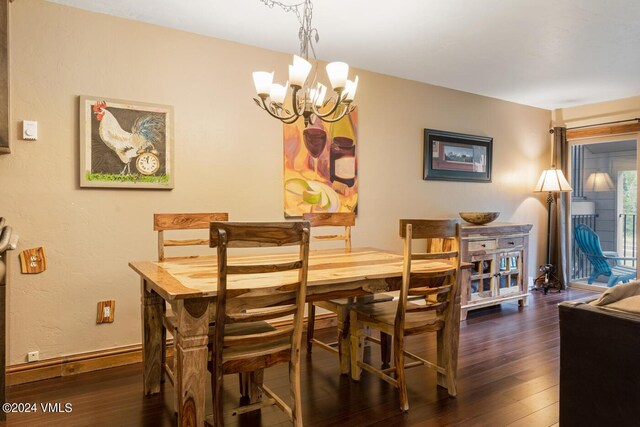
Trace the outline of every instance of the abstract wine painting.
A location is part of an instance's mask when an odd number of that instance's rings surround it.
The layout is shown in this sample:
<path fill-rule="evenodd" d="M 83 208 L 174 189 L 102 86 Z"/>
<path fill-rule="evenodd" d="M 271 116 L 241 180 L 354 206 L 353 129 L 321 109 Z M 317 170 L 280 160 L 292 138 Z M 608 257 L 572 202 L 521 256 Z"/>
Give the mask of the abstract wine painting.
<path fill-rule="evenodd" d="M 358 114 L 357 109 L 334 123 L 327 123 L 317 119 L 304 129 L 303 119 L 292 124 L 284 126 L 284 218 L 296 218 L 310 212 L 357 212 L 358 196 L 357 157 L 357 124 Z"/>

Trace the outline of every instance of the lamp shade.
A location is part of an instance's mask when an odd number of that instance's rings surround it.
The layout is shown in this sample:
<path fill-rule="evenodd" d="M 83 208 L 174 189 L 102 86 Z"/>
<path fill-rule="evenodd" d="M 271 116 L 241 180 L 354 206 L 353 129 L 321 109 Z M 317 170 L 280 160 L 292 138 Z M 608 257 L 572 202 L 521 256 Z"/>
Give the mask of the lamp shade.
<path fill-rule="evenodd" d="M 304 84 L 312 68 L 312 64 L 307 61 L 298 55 L 294 55 L 293 64 L 289 66 L 289 80 L 293 86 L 297 86 L 302 87 Z"/>
<path fill-rule="evenodd" d="M 270 93 L 271 87 L 273 80 L 273 72 L 269 73 L 263 71 L 253 72 L 253 76 L 255 88 L 258 95 L 267 95 Z"/>
<path fill-rule="evenodd" d="M 608 173 L 599 171 L 597 172 L 591 173 L 587 179 L 584 191 L 593 192 L 600 192 L 613 191 L 615 187 L 611 178 Z"/>
<path fill-rule="evenodd" d="M 558 169 L 551 169 L 543 171 L 537 184 L 534 189 L 534 192 L 571 192 L 572 188 L 567 181 L 562 171 Z"/>
<path fill-rule="evenodd" d="M 358 84 L 359 79 L 357 75 L 354 81 L 348 80 L 347 80 L 345 88 L 346 95 L 345 100 L 349 101 L 353 101 L 355 96 Z"/>

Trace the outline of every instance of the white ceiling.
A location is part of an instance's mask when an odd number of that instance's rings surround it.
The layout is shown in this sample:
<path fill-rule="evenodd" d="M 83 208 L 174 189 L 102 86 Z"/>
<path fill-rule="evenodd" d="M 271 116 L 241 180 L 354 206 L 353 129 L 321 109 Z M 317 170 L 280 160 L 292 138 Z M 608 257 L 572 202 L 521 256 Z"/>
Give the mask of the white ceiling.
<path fill-rule="evenodd" d="M 344 60 L 354 67 L 548 109 L 560 108 L 640 95 L 640 0 L 315 0 L 313 26 L 319 30 L 320 41 L 316 49 L 319 60 Z M 295 16 L 275 7 L 271 9 L 256 0 L 49 0 L 53 2 L 289 53 L 298 53 L 298 23 Z M 289 5 L 303 0 L 281 0 Z"/>

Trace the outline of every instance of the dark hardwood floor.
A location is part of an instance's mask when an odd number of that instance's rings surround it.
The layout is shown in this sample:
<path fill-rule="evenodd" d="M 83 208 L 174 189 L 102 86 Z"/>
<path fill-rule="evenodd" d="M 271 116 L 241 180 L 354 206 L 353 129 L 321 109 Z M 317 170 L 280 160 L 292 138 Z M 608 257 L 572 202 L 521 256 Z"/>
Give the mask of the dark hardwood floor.
<path fill-rule="evenodd" d="M 427 368 L 414 368 L 408 371 L 409 413 L 401 414 L 395 389 L 365 372 L 360 383 L 354 383 L 339 374 L 336 356 L 318 349 L 311 355 L 303 354 L 302 375 L 303 413 L 305 426 L 446 426 L 552 426 L 558 423 L 558 397 L 559 337 L 557 304 L 561 301 L 582 298 L 591 294 L 580 290 L 569 291 L 545 295 L 534 293 L 528 307 L 520 308 L 514 303 L 470 312 L 467 320 L 461 326 L 457 398 L 449 398 L 446 391 L 435 386 L 435 374 Z M 72 404 L 72 412 L 52 414 L 39 411 L 33 414 L 8 414 L 7 426 L 175 426 L 171 385 L 165 385 L 164 394 L 142 398 L 142 365 L 135 365 L 10 387 L 8 393 L 8 402 L 56 402 Z M 230 419 L 227 425 L 256 426 L 289 426 L 287 419 L 276 407 Z M 288 386 L 286 365 L 266 372 L 265 383 L 278 393 L 287 397 Z M 435 357 L 435 334 L 409 339 L 409 350 L 431 358 Z M 238 393 L 236 377 L 226 377 L 225 388 L 230 403 Z M 379 359 L 378 347 L 373 346 L 370 357 Z M 329 339 L 331 329 L 317 333 Z"/>

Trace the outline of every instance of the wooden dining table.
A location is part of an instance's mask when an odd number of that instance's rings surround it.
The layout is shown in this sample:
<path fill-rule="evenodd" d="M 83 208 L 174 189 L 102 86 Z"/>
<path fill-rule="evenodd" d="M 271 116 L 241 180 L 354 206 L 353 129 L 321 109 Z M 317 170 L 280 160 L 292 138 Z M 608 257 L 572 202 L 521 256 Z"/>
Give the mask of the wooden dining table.
<path fill-rule="evenodd" d="M 171 258 L 161 261 L 133 261 L 128 265 L 141 276 L 141 294 L 144 394 L 149 395 L 161 392 L 162 366 L 162 319 L 166 304 L 172 308 L 177 324 L 174 338 L 176 359 L 175 386 L 178 417 L 178 425 L 203 426 L 205 418 L 205 393 L 208 382 L 207 378 L 208 342 L 209 323 L 214 320 L 217 289 L 217 271 L 216 256 L 207 256 Z M 310 252 L 307 291 L 307 301 L 326 300 L 339 297 L 357 297 L 385 291 L 399 290 L 401 284 L 403 256 L 386 251 L 370 248 L 355 248 L 347 252 L 343 249 L 315 250 Z M 257 275 L 230 276 L 227 286 L 228 290 L 242 292 L 248 296 L 263 297 L 280 284 L 295 281 L 296 271 Z M 272 264 L 287 262 L 295 258 L 299 254 L 274 252 L 269 254 L 229 256 L 229 263 L 238 265 L 259 263 Z M 446 329 L 452 336 L 440 337 L 449 343 L 457 361 L 460 310 L 454 310 L 454 327 Z M 412 271 L 425 272 L 437 270 L 447 265 L 445 261 L 426 260 L 413 262 Z M 471 278 L 466 267 L 461 274 L 463 283 Z M 455 297 L 456 307 L 460 307 L 460 286 Z M 446 387 L 444 380 L 439 377 L 438 383 Z"/>

